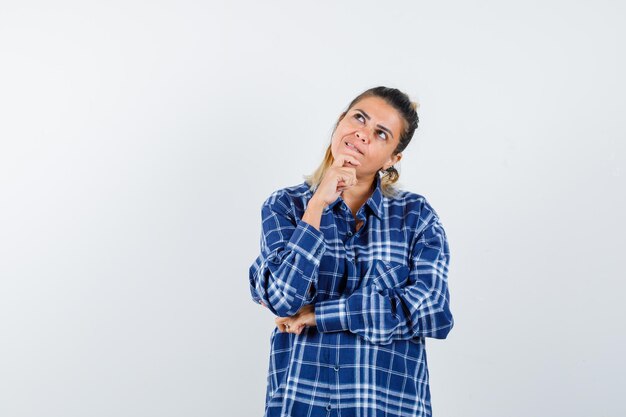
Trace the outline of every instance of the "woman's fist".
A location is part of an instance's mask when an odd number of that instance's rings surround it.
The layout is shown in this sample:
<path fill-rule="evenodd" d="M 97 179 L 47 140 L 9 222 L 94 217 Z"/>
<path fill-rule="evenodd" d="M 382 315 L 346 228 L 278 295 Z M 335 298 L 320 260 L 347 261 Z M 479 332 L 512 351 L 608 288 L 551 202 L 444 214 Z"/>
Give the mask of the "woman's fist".
<path fill-rule="evenodd" d="M 278 327 L 279 331 L 289 333 L 300 334 L 305 326 L 316 326 L 314 305 L 309 304 L 302 307 L 295 315 L 288 317 L 278 317 L 274 320 Z"/>
<path fill-rule="evenodd" d="M 357 184 L 356 167 L 362 165 L 355 157 L 345 154 L 340 154 L 326 171 L 315 193 L 314 197 L 324 203 L 324 205 L 328 205 L 335 201 L 345 189 Z"/>

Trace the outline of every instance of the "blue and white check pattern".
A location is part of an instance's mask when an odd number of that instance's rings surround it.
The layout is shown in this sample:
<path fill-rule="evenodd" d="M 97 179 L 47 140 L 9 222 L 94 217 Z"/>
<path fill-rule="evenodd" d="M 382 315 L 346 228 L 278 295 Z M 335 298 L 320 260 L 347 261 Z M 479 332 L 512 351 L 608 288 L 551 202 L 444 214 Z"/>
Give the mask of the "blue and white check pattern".
<path fill-rule="evenodd" d="M 307 417 L 335 415 L 345 417 L 390 416 L 428 416 L 432 414 L 425 341 L 426 337 L 445 339 L 453 326 L 447 278 L 450 255 L 446 234 L 438 215 L 423 196 L 403 190 L 394 198 L 384 197 L 380 187 L 380 178 L 376 177 L 376 190 L 355 216 L 364 222 L 357 232 L 354 216 L 341 197 L 324 209 L 319 230 L 301 219 L 313 194 L 306 183 L 274 191 L 262 205 L 261 252 L 249 269 L 250 292 L 255 303 L 263 302 L 275 315 L 283 317 L 293 315 L 305 304 L 315 305 L 316 326 L 306 327 L 300 335 L 273 330 L 270 339 L 270 353 L 265 410 L 265 417 Z"/>

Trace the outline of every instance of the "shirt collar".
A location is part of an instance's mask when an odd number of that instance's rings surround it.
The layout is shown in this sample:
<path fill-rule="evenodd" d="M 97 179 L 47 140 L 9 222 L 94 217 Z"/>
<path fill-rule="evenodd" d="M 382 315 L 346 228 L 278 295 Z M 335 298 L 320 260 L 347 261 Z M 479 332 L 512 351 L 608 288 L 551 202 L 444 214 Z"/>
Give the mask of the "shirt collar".
<path fill-rule="evenodd" d="M 365 204 L 365 205 L 369 207 L 373 213 L 380 219 L 382 218 L 382 208 L 383 196 L 381 186 L 381 180 L 378 174 L 375 177 L 375 187 L 374 191 Z M 336 200 L 327 206 L 327 210 L 333 210 L 342 200 L 340 195 Z"/>

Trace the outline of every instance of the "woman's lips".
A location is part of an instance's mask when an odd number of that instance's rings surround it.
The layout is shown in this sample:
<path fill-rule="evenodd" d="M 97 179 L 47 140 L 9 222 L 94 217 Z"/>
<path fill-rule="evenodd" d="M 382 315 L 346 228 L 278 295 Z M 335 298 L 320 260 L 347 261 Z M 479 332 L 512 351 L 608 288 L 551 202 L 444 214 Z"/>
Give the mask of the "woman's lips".
<path fill-rule="evenodd" d="M 359 150 L 355 148 L 350 146 L 346 143 L 344 143 L 345 148 L 357 154 L 358 155 L 362 155 L 362 153 L 358 151 Z"/>

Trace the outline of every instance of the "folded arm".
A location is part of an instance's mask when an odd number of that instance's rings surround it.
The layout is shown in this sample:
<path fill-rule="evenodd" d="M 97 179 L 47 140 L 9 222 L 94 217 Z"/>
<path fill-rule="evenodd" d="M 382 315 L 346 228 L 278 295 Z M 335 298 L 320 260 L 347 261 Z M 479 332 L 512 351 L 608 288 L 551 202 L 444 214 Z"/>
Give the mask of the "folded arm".
<path fill-rule="evenodd" d="M 446 234 L 438 218 L 434 217 L 419 234 L 411 250 L 410 268 L 399 264 L 390 268 L 378 266 L 372 271 L 375 275 L 371 284 L 357 289 L 352 293 L 334 299 L 317 302 L 315 306 L 316 325 L 320 332 L 349 331 L 360 335 L 371 343 L 386 344 L 396 339 L 410 339 L 416 337 L 446 338 L 454 323 L 449 304 L 450 300 L 447 281 L 447 277 L 450 255 Z"/>

